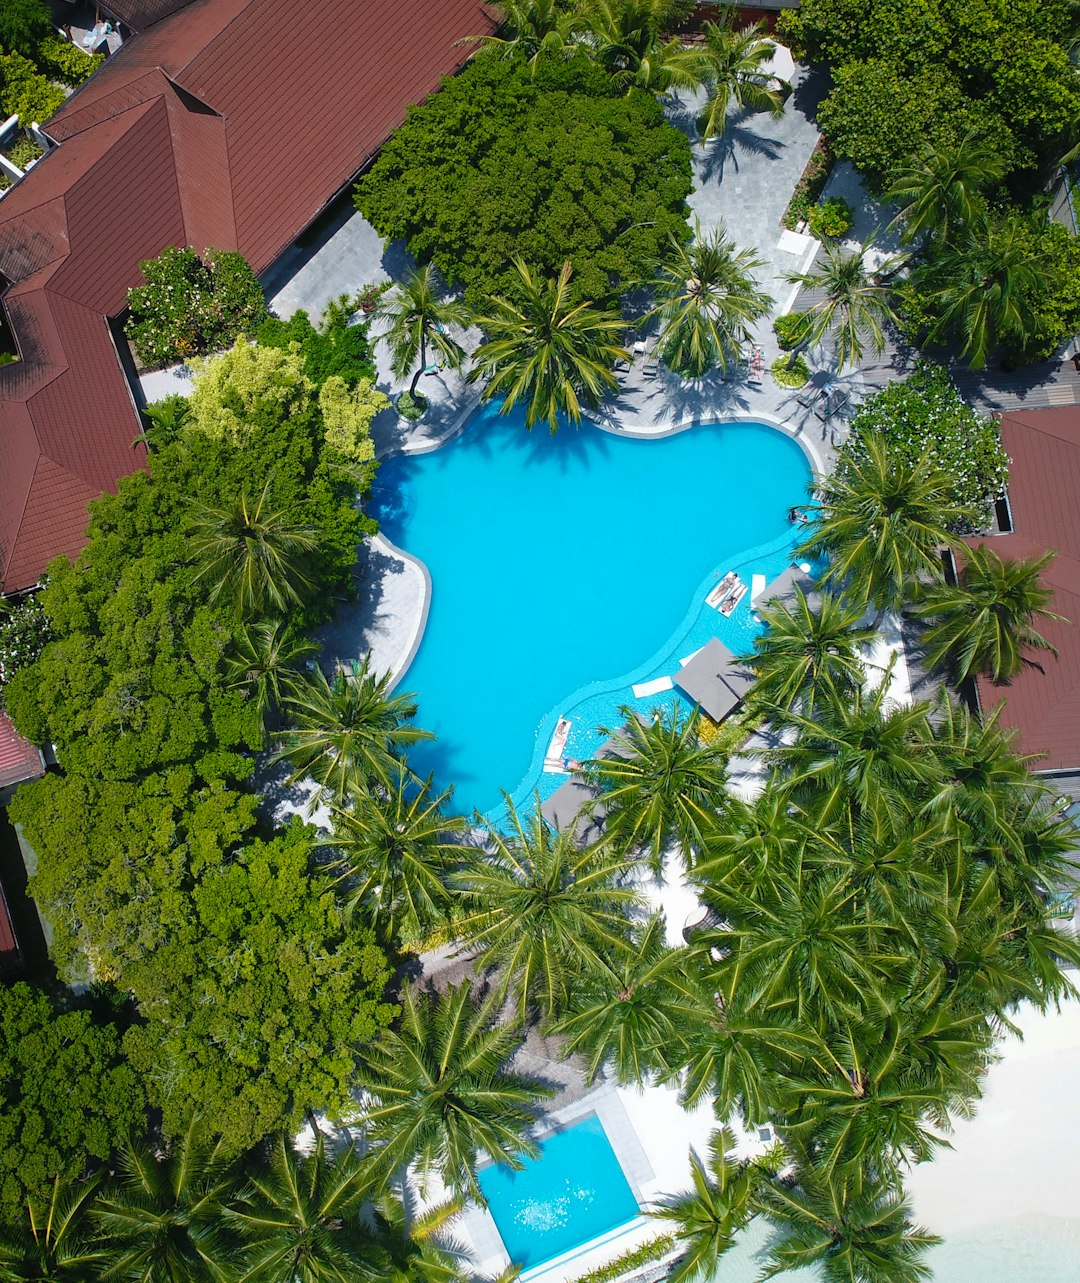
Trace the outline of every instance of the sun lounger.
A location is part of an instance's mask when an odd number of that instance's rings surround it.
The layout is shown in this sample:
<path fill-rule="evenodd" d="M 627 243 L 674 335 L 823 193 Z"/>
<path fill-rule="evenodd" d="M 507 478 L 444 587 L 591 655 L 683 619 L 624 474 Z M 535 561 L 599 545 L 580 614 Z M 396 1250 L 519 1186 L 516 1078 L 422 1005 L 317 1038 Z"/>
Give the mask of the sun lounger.
<path fill-rule="evenodd" d="M 727 594 L 736 583 L 738 578 L 736 572 L 730 570 L 711 591 L 706 598 L 706 603 L 716 609 Z"/>
<path fill-rule="evenodd" d="M 759 573 L 752 574 L 750 590 L 750 607 L 754 607 L 766 585 L 766 579 L 764 575 Z"/>
<path fill-rule="evenodd" d="M 665 676 L 650 681 L 633 685 L 632 690 L 635 698 L 642 698 L 651 696 L 671 689 L 673 684 L 670 676 Z"/>
<path fill-rule="evenodd" d="M 549 773 L 565 773 L 566 769 L 564 763 L 565 749 L 572 723 L 569 719 L 560 716 L 553 734 L 544 761 L 544 772 Z"/>
<path fill-rule="evenodd" d="M 755 344 L 750 362 L 748 377 L 748 383 L 759 386 L 762 384 L 764 372 L 764 355 L 761 348 Z"/>
<path fill-rule="evenodd" d="M 747 586 L 740 581 L 720 606 L 719 610 L 722 615 L 729 618 L 738 604 L 747 591 Z"/>
<path fill-rule="evenodd" d="M 850 393 L 842 389 L 831 391 L 814 409 L 814 414 L 824 424 L 847 405 L 850 400 Z"/>
<path fill-rule="evenodd" d="M 796 398 L 799 405 L 809 409 L 818 401 L 821 396 L 829 391 L 829 372 L 820 370 L 813 374 L 807 384 Z"/>
<path fill-rule="evenodd" d="M 642 359 L 642 371 L 643 377 L 648 378 L 655 376 L 659 363 L 657 351 L 658 336 L 652 335 L 647 338 Z"/>

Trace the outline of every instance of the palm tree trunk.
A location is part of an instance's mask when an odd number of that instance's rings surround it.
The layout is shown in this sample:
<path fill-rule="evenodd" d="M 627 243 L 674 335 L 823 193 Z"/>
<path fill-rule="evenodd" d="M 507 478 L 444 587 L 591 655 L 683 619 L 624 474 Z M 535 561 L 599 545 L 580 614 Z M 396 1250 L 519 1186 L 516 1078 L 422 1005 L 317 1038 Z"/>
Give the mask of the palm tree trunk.
<path fill-rule="evenodd" d="M 426 332 L 422 331 L 420 345 L 420 357 L 418 369 L 414 375 L 409 390 L 410 396 L 415 399 L 416 395 L 416 390 L 419 378 L 426 368 Z"/>

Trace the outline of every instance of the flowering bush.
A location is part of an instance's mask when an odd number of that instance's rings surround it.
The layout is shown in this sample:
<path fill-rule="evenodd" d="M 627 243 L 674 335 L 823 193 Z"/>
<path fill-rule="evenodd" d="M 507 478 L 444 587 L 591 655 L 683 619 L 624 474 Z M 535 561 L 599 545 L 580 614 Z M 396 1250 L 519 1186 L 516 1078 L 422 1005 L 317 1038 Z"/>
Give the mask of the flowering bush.
<path fill-rule="evenodd" d="M 852 458 L 862 457 L 864 434 L 879 432 L 886 438 L 891 454 L 914 461 L 928 451 L 938 466 L 952 477 L 954 500 L 974 506 L 982 515 L 982 524 L 988 524 L 993 503 L 1003 494 L 1008 480 L 1009 461 L 1001 444 L 998 425 L 994 419 L 980 417 L 960 396 L 944 367 L 923 358 L 908 378 L 895 382 L 862 403 L 854 417 L 845 450 Z"/>
<path fill-rule="evenodd" d="M 158 258 L 139 264 L 146 283 L 128 290 L 128 302 L 131 312 L 126 328 L 140 361 L 149 366 L 160 365 L 230 346 L 241 333 L 254 333 L 268 315 L 263 290 L 241 253 L 207 249 L 201 257 L 190 247 L 167 247 Z"/>
<path fill-rule="evenodd" d="M 0 707 L 3 702 L 3 687 L 23 668 L 34 663 L 52 637 L 48 619 L 41 606 L 39 596 L 35 594 L 14 602 L 0 603 L 0 689 Z"/>

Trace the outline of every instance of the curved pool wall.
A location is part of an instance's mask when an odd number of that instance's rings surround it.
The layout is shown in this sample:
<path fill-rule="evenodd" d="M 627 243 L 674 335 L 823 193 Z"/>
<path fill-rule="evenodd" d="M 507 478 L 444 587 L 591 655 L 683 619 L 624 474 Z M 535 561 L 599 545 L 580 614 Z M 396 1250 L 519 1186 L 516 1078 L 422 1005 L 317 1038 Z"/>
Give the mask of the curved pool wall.
<path fill-rule="evenodd" d="M 385 537 L 430 571 L 431 593 L 424 636 L 402 678 L 419 699 L 418 723 L 432 729 L 440 739 L 409 754 L 416 770 L 433 773 L 439 786 L 456 783 L 458 807 L 479 810 L 497 822 L 503 789 L 520 805 L 553 792 L 567 776 L 543 773 L 543 758 L 559 715 L 574 722 L 565 756 L 590 757 L 602 741 L 597 727 L 616 725 L 620 704 L 644 711 L 684 698 L 673 689 L 636 701 L 630 686 L 678 671 L 679 661 L 716 635 L 735 653 L 748 650 L 760 628 L 745 599 L 728 620 L 703 602 L 711 586 L 727 569 L 739 570 L 745 584 L 755 572 L 769 581 L 789 563 L 794 537 L 786 513 L 804 498 L 810 475 L 807 447 L 779 427 L 759 420 L 695 423 L 661 434 L 618 433 L 590 426 L 556 435 L 528 434 L 516 414 L 499 417 L 494 406 L 473 413 L 461 433 L 431 453 L 396 456 L 382 464 L 373 503 Z"/>

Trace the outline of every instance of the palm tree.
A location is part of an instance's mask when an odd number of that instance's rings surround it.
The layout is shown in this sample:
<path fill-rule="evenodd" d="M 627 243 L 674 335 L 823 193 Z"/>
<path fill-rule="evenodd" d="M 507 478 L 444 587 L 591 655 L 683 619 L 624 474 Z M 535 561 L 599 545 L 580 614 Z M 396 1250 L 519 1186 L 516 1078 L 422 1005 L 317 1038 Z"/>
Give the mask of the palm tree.
<path fill-rule="evenodd" d="M 579 9 L 566 6 L 564 0 L 503 0 L 498 6 L 503 18 L 503 35 L 471 38 L 482 42 L 485 49 L 502 58 L 524 57 L 534 76 L 540 62 L 545 58 L 566 59 L 583 50 L 583 46 L 576 38 L 585 26 L 584 15 Z"/>
<path fill-rule="evenodd" d="M 846 454 L 835 472 L 817 482 L 814 527 L 796 555 L 829 558 L 821 583 L 839 585 L 854 603 L 871 603 L 878 611 L 875 628 L 887 609 L 896 609 L 918 593 L 922 581 L 942 582 L 941 548 L 955 544 L 951 530 L 975 519 L 973 510 L 952 498 L 952 479 L 926 455 L 914 463 L 890 454 L 884 434 L 869 431 L 860 437 L 861 455 Z"/>
<path fill-rule="evenodd" d="M 802 1169 L 794 1188 L 779 1179 L 763 1187 L 754 1198 L 754 1205 L 782 1234 L 771 1246 L 762 1279 L 772 1278 L 789 1270 L 818 1266 L 824 1283 L 914 1283 L 931 1275 L 922 1258 L 928 1248 L 941 1240 L 911 1223 L 909 1204 L 884 1181 L 868 1181 L 858 1190 L 842 1178 L 824 1179 L 808 1169 Z"/>
<path fill-rule="evenodd" d="M 506 1065 L 523 1040 L 520 1027 L 503 1019 L 497 997 L 474 1004 L 469 984 L 451 985 L 443 995 L 422 995 L 411 985 L 402 994 L 402 1012 L 397 1028 L 385 1031 L 367 1054 L 366 1090 L 369 1100 L 364 1117 L 382 1179 L 408 1164 L 417 1163 L 423 1179 L 436 1170 L 452 1190 L 476 1196 L 475 1162 L 478 1154 L 519 1167 L 519 1155 L 538 1152 L 527 1134 L 536 1120 L 536 1103 L 552 1094 L 541 1083 L 507 1072 Z"/>
<path fill-rule="evenodd" d="M 912 609 L 916 617 L 931 622 L 921 638 L 930 667 L 947 664 L 957 684 L 976 674 L 986 675 L 995 683 L 1006 683 L 1033 662 L 1024 651 L 1042 651 L 1057 655 L 1055 647 L 1032 626 L 1037 619 L 1068 622 L 1047 608 L 1055 593 L 1040 583 L 1040 577 L 1057 555 L 1052 552 L 1017 560 L 1003 560 L 986 544 L 966 548 L 956 586 L 940 585 Z"/>
<path fill-rule="evenodd" d="M 600 971 L 591 973 L 576 987 L 570 1010 L 554 1022 L 553 1028 L 565 1041 L 566 1055 L 583 1055 L 587 1061 L 587 1075 L 591 1080 L 609 1065 L 617 1080 L 626 1086 L 643 1083 L 650 1073 L 671 1068 L 687 1017 L 686 1004 L 674 981 L 684 960 L 680 952 L 665 947 L 663 917 L 654 915 L 630 950 Z"/>
<path fill-rule="evenodd" d="M 572 266 L 566 261 L 556 281 L 543 281 L 518 257 L 512 261 L 521 280 L 520 303 L 493 296 L 488 314 L 474 318 L 487 337 L 476 350 L 470 379 L 487 378 L 482 399 L 504 398 L 499 413 L 507 413 L 520 401 L 525 403 L 527 428 L 546 420 L 553 435 L 557 430 L 560 413 L 576 426 L 580 423 L 582 406 L 594 407 L 605 393 L 618 387 L 612 368 L 616 360 L 629 358 L 618 340 L 627 327 L 616 312 L 573 303 L 569 291 Z"/>
<path fill-rule="evenodd" d="M 334 846 L 342 852 L 344 902 L 348 912 L 361 911 L 387 941 L 418 940 L 435 925 L 447 922 L 452 901 L 448 881 L 451 870 L 462 861 L 463 847 L 453 839 L 469 827 L 462 818 L 444 813 L 452 795 L 450 790 L 434 795 L 430 776 L 419 783 L 402 763 L 398 765 L 384 791 L 377 797 L 363 791 L 356 794 L 349 809 L 334 808 Z"/>
<path fill-rule="evenodd" d="M 576 980 L 602 970 L 630 949 L 634 919 L 644 902 L 627 880 L 634 863 L 603 840 L 579 846 L 572 829 L 554 831 L 542 817 L 538 802 L 524 821 L 507 798 L 507 815 L 500 831 L 490 831 L 490 849 L 473 858 L 455 880 L 466 912 L 457 927 L 464 939 L 480 950 L 479 963 L 485 972 L 497 972 L 496 994 L 501 1001 L 512 994 L 522 1017 L 536 1003 L 549 1018 L 566 1009 Z"/>
<path fill-rule="evenodd" d="M 57 1177 L 47 1200 L 32 1198 L 27 1202 L 25 1223 L 0 1223 L 0 1283 L 88 1283 L 97 1277 L 109 1258 L 106 1246 L 94 1240 L 88 1221 L 89 1212 L 99 1192 L 101 1182 L 96 1178 L 66 1186 Z"/>
<path fill-rule="evenodd" d="M 755 706 L 789 711 L 797 704 L 811 718 L 818 695 L 838 701 L 863 684 L 866 674 L 858 651 L 875 639 L 875 629 L 861 623 L 861 608 L 828 591 L 822 591 L 816 612 L 798 587 L 790 604 L 779 600 L 759 611 L 768 629 L 754 640 L 755 651 L 741 661 L 753 670 L 756 680 L 751 699 Z"/>
<path fill-rule="evenodd" d="M 942 247 L 915 275 L 916 286 L 927 295 L 937 318 L 929 330 L 929 339 L 936 343 L 955 336 L 961 344 L 960 354 L 972 368 L 982 368 L 1002 341 L 1009 340 L 1022 346 L 1035 327 L 1031 299 L 1043 293 L 1058 269 L 1052 259 L 1045 256 L 1024 218 L 1014 217 L 1003 219 L 976 220 L 953 244 Z"/>
<path fill-rule="evenodd" d="M 677 38 L 663 39 L 660 28 L 667 6 L 658 0 L 593 0 L 582 7 L 588 26 L 587 41 L 596 60 L 608 71 L 616 85 L 629 93 L 636 89 L 662 95 L 678 88 L 694 90 L 701 82 L 695 59 Z"/>
<path fill-rule="evenodd" d="M 260 718 L 264 720 L 281 707 L 284 691 L 291 686 L 301 665 L 319 649 L 316 644 L 295 633 L 283 619 L 266 619 L 240 628 L 225 661 L 225 677 L 227 688 L 241 690 L 246 697 L 253 700 Z"/>
<path fill-rule="evenodd" d="M 868 339 L 875 354 L 880 355 L 885 348 L 884 326 L 897 320 L 892 304 L 894 288 L 882 280 L 893 270 L 893 264 L 882 265 L 873 275 L 864 266 L 864 250 L 850 252 L 835 244 L 828 243 L 823 246 L 824 262 L 810 272 L 789 275 L 787 279 L 806 290 L 822 292 L 824 296 L 804 312 L 804 342 L 819 343 L 827 336 L 832 335 L 839 369 L 860 363 L 864 349 L 864 339 Z"/>
<path fill-rule="evenodd" d="M 406 1179 L 388 1181 L 372 1200 L 372 1211 L 375 1222 L 375 1241 L 388 1259 L 384 1277 L 388 1283 L 469 1283 L 473 1276 L 468 1256 L 446 1233 L 447 1227 L 465 1206 L 465 1199 L 458 1195 L 421 1211 Z"/>
<path fill-rule="evenodd" d="M 700 849 L 725 798 L 726 756 L 720 748 L 699 739 L 699 713 L 685 715 L 675 703 L 647 723 L 626 705 L 618 710 L 625 723 L 619 731 L 604 727 L 599 733 L 612 741 L 604 756 L 584 762 L 585 775 L 602 791 L 595 803 L 605 811 L 605 827 L 609 837 L 625 849 L 640 852 L 659 874 L 667 850 L 677 842 L 690 865 L 695 851 Z"/>
<path fill-rule="evenodd" d="M 237 618 L 252 618 L 271 610 L 283 615 L 290 607 L 302 605 L 315 589 L 305 567 L 305 556 L 319 546 L 317 532 L 311 527 L 297 525 L 286 515 L 274 509 L 269 497 L 269 477 L 256 500 L 244 493 L 222 509 L 195 502 L 190 509 L 186 525 L 192 562 L 197 567 L 192 582 L 209 579 L 211 586 L 210 601 L 232 597 Z"/>
<path fill-rule="evenodd" d="M 295 682 L 284 702 L 290 725 L 273 760 L 287 761 L 295 768 L 288 782 L 293 783 L 308 775 L 342 808 L 354 787 L 375 784 L 389 788 L 400 769 L 401 756 L 410 745 L 433 738 L 432 734 L 408 724 L 417 709 L 412 695 L 391 692 L 391 674 L 376 675 L 372 670 L 370 653 L 347 674 L 340 670 L 330 682 L 320 667 Z"/>
<path fill-rule="evenodd" d="M 719 22 L 706 22 L 703 27 L 704 43 L 693 51 L 697 73 L 708 87 L 709 97 L 703 116 L 702 142 L 724 133 L 729 106 L 734 102 L 744 109 L 768 112 L 775 117 L 784 114 L 784 93 L 790 90 L 790 85 L 762 69 L 773 57 L 775 45 L 763 36 L 765 26 L 760 22 L 749 24 L 735 31 L 732 17 Z"/>
<path fill-rule="evenodd" d="M 224 1280 L 230 1277 L 231 1246 L 227 1236 L 224 1206 L 238 1185 L 235 1169 L 223 1160 L 220 1144 L 211 1145 L 200 1135 L 198 1123 L 193 1119 L 163 1157 L 158 1157 L 148 1145 L 130 1143 L 121 1150 L 117 1183 L 104 1191 L 91 1211 L 100 1239 L 107 1244 L 108 1264 L 100 1275 L 104 1279 L 139 1279 L 147 1283 L 191 1283 L 195 1280 Z"/>
<path fill-rule="evenodd" d="M 455 329 L 464 329 L 468 323 L 467 313 L 462 302 L 440 299 L 434 268 L 429 264 L 413 270 L 404 282 L 379 298 L 376 314 L 390 323 L 381 339 L 390 349 L 393 373 L 399 378 L 405 378 L 412 367 L 417 365 L 409 389 L 409 395 L 415 397 L 418 380 L 426 368 L 429 348 L 433 349 L 451 369 L 461 369 L 465 351 L 450 333 Z"/>
<path fill-rule="evenodd" d="M 981 192 L 1004 176 L 1008 167 L 1001 154 L 979 139 L 972 130 L 956 143 L 929 143 L 897 172 L 884 199 L 902 207 L 896 221 L 904 222 L 904 240 L 912 241 L 925 233 L 940 242 L 948 242 L 959 231 L 977 221 L 983 210 Z"/>
<path fill-rule="evenodd" d="M 773 300 L 756 287 L 751 271 L 764 265 L 750 250 L 737 251 L 721 223 L 706 237 L 697 223 L 694 242 L 688 247 L 671 235 L 668 260 L 660 265 L 652 286 L 659 302 L 652 314 L 660 320 L 659 344 L 662 357 L 671 368 L 691 377 L 699 377 L 717 365 L 725 372 L 742 358 L 743 347 L 752 337 L 751 326 L 767 314 Z"/>
<path fill-rule="evenodd" d="M 650 1213 L 657 1218 L 670 1221 L 677 1241 L 684 1251 L 671 1273 L 667 1275 L 668 1283 L 694 1283 L 698 1280 L 708 1281 L 717 1277 L 720 1257 L 732 1246 L 736 1233 L 746 1225 L 753 1214 L 752 1198 L 764 1174 L 758 1164 L 732 1161 L 728 1155 L 734 1139 L 725 1127 L 711 1135 L 707 1164 L 691 1151 L 692 1190 L 670 1199 Z"/>
<path fill-rule="evenodd" d="M 240 1200 L 223 1212 L 244 1245 L 237 1283 L 339 1283 L 347 1279 L 385 1279 L 383 1253 L 374 1247 L 359 1218 L 359 1210 L 373 1184 L 373 1165 L 363 1160 L 350 1146 L 335 1158 L 328 1154 L 324 1136 L 318 1135 L 313 1152 L 300 1155 L 284 1134 L 273 1139 L 266 1163 L 251 1176 Z"/>
<path fill-rule="evenodd" d="M 155 451 L 183 439 L 191 421 L 190 403 L 187 398 L 178 394 L 172 394 L 159 401 L 146 405 L 141 413 L 148 422 L 146 427 L 132 443 L 133 447 L 141 443 Z"/>

